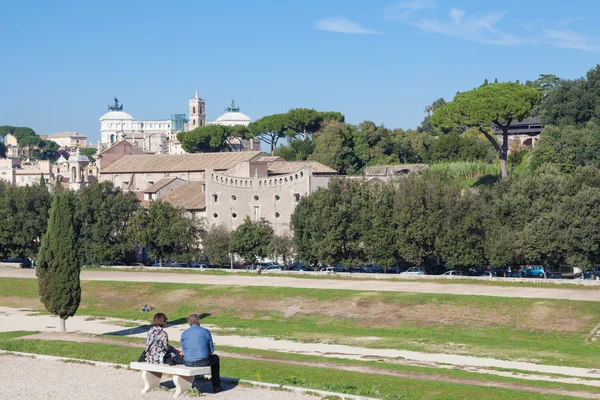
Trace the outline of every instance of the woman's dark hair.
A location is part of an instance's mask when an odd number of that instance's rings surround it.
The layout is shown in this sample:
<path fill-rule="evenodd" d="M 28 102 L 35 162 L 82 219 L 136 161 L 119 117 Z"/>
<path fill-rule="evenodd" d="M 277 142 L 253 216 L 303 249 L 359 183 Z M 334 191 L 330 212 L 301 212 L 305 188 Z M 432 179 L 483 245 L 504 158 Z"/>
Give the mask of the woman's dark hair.
<path fill-rule="evenodd" d="M 167 323 L 167 318 L 165 314 L 161 313 L 156 313 L 153 319 L 153 326 L 165 327 Z"/>

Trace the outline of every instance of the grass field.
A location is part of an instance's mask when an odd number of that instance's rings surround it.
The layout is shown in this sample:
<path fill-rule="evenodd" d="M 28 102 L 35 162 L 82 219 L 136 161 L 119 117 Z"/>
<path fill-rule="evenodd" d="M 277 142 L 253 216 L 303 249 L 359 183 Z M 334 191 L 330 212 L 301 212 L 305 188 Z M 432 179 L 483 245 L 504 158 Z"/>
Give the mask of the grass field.
<path fill-rule="evenodd" d="M 596 368 L 600 354 L 600 343 L 585 340 L 600 321 L 600 309 L 595 302 L 581 302 L 561 300 L 505 298 L 479 296 L 426 294 L 262 287 L 229 287 L 158 283 L 84 282 L 82 301 L 77 315 L 112 317 L 137 320 L 149 317 L 138 310 L 145 304 L 152 304 L 172 320 L 183 319 L 192 312 L 204 314 L 203 323 L 223 328 L 234 328 L 236 334 L 264 336 L 308 342 L 324 342 L 346 344 L 363 347 L 387 348 L 471 355 L 560 365 Z M 0 306 L 41 308 L 38 298 L 36 281 L 29 279 L 3 279 L 0 283 Z"/>
<path fill-rule="evenodd" d="M 225 376 L 332 391 L 340 393 L 353 394 L 392 400 L 407 399 L 531 399 L 572 399 L 572 396 L 550 394 L 544 389 L 572 393 L 582 392 L 591 393 L 600 393 L 600 389 L 576 385 L 566 385 L 547 382 L 524 382 L 511 378 L 485 376 L 461 371 L 435 371 L 439 381 L 429 379 L 426 374 L 432 374 L 432 370 L 427 368 L 386 365 L 379 363 L 330 359 L 326 360 L 330 367 L 319 367 L 319 357 L 295 355 L 284 355 L 272 352 L 257 352 L 246 349 L 225 348 L 228 353 L 253 354 L 278 358 L 283 360 L 312 362 L 311 366 L 256 360 L 247 360 L 227 357 L 222 364 L 222 374 Z M 40 341 L 14 338 L 32 333 L 30 332 L 0 334 L 0 349 L 41 354 L 47 354 L 87 360 L 111 362 L 122 364 L 127 364 L 139 355 L 140 349 L 126 346 L 55 341 Z M 348 366 L 376 367 L 389 373 L 376 373 L 372 371 L 347 371 L 339 367 Z M 391 375 L 396 372 L 409 373 L 404 377 Z M 531 393 L 536 390 L 542 393 Z"/>

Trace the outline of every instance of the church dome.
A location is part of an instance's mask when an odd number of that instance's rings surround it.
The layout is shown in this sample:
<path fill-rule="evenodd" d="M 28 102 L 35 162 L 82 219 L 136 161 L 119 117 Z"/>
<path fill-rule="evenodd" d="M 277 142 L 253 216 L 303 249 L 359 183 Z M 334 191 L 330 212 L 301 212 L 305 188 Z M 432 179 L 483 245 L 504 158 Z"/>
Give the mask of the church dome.
<path fill-rule="evenodd" d="M 134 118 L 129 114 L 123 111 L 109 111 L 100 118 L 100 121 L 109 120 L 134 120 Z"/>
<path fill-rule="evenodd" d="M 240 112 L 228 112 L 218 117 L 214 122 L 214 124 L 223 125 L 243 125 L 247 126 L 250 123 L 251 119 L 250 117 Z"/>

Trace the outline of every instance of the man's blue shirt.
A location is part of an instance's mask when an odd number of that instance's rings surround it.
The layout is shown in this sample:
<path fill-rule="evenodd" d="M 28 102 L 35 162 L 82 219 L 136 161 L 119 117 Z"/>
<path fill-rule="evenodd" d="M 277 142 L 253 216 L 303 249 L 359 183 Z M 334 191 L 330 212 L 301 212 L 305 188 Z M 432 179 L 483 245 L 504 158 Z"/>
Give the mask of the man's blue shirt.
<path fill-rule="evenodd" d="M 196 361 L 208 358 L 210 354 L 214 352 L 214 347 L 212 337 L 208 330 L 198 325 L 193 325 L 181 334 L 181 341 L 180 341 L 184 355 L 184 361 Z"/>

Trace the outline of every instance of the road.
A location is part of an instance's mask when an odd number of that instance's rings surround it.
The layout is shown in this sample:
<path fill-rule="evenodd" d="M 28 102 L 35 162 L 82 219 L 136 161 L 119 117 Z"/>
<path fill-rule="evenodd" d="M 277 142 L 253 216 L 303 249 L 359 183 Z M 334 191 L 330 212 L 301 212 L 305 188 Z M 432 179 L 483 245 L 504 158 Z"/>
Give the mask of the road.
<path fill-rule="evenodd" d="M 524 287 L 498 286 L 471 284 L 457 284 L 414 281 L 393 281 L 371 280 L 313 279 L 276 276 L 205 275 L 200 272 L 195 274 L 144 272 L 128 272 L 112 270 L 101 271 L 95 270 L 83 270 L 81 274 L 81 280 L 88 281 L 156 282 L 216 285 L 285 287 L 296 288 L 327 289 L 369 291 L 450 294 L 525 298 L 560 299 L 579 301 L 600 301 L 600 290 L 593 290 L 566 288 Z M 35 270 L 0 267 L 0 278 L 36 278 Z"/>

